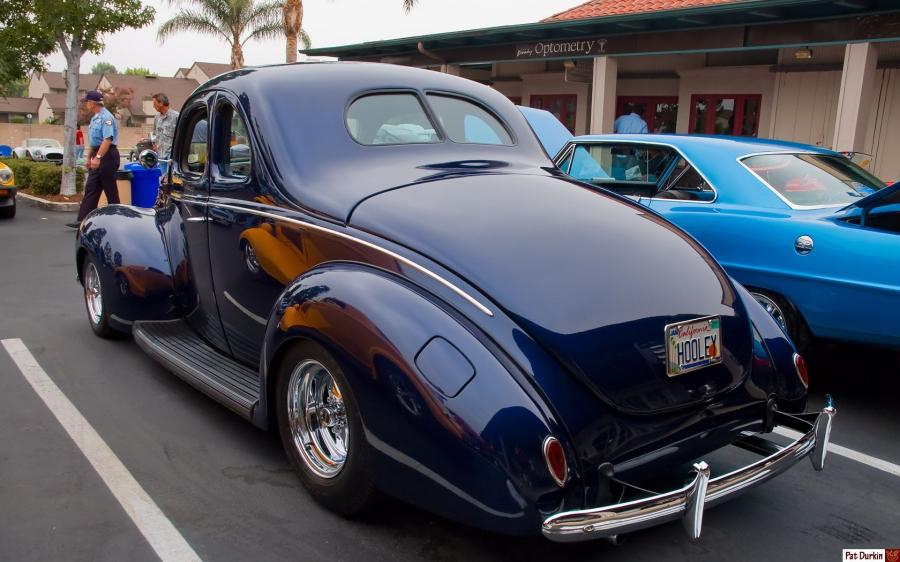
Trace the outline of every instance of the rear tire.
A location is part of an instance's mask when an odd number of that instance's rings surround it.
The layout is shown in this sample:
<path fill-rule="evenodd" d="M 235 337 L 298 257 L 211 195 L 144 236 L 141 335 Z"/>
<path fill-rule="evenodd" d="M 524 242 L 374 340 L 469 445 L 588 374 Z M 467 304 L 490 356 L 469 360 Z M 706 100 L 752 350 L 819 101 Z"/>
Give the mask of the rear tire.
<path fill-rule="evenodd" d="M 304 485 L 315 499 L 330 510 L 346 516 L 359 515 L 371 510 L 379 498 L 368 464 L 368 448 L 358 407 L 351 388 L 338 363 L 323 347 L 311 341 L 305 341 L 290 348 L 279 365 L 276 395 L 277 423 L 283 446 L 288 457 Z"/>
<path fill-rule="evenodd" d="M 802 354 L 810 348 L 813 338 L 805 321 L 795 306 L 786 298 L 774 292 L 762 289 L 749 289 L 751 294 L 766 310 L 781 327 L 793 342 L 797 350 Z"/>
<path fill-rule="evenodd" d="M 11 219 L 15 217 L 16 213 L 16 204 L 11 205 L 13 206 L 0 208 L 0 218 Z"/>
<path fill-rule="evenodd" d="M 86 256 L 82 270 L 82 282 L 84 289 L 84 297 L 87 314 L 92 329 L 97 336 L 104 338 L 110 338 L 114 336 L 114 332 L 109 323 L 109 317 L 106 297 L 108 293 L 103 284 L 99 269 L 95 261 L 91 256 Z"/>

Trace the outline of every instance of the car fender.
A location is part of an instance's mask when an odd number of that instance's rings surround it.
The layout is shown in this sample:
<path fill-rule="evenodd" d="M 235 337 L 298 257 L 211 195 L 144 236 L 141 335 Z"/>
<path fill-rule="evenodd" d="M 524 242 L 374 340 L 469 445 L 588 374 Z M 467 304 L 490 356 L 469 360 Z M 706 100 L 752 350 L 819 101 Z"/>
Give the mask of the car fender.
<path fill-rule="evenodd" d="M 76 237 L 76 273 L 79 283 L 83 282 L 81 275 L 86 257 L 91 256 L 97 265 L 104 291 L 104 303 L 108 311 L 111 324 L 119 331 L 130 331 L 132 323 L 137 320 L 162 320 L 175 318 L 172 298 L 174 294 L 173 277 L 156 211 L 149 209 L 140 209 L 123 205 L 110 205 L 93 211 L 83 222 Z"/>
<path fill-rule="evenodd" d="M 261 400 L 254 414 L 254 422 L 264 426 L 274 414 L 276 376 L 279 358 L 292 342 L 310 338 L 325 347 L 342 365 L 359 408 L 371 454 L 371 467 L 377 486 L 386 493 L 453 519 L 507 533 L 526 534 L 538 531 L 542 512 L 579 502 L 582 496 L 571 448 L 567 445 L 564 428 L 550 418 L 479 339 L 478 335 L 438 301 L 394 274 L 359 264 L 331 263 L 305 273 L 284 291 L 269 320 L 263 356 Z M 563 490 L 550 477 L 542 451 L 544 439 L 553 433 L 566 447 L 571 477 Z"/>

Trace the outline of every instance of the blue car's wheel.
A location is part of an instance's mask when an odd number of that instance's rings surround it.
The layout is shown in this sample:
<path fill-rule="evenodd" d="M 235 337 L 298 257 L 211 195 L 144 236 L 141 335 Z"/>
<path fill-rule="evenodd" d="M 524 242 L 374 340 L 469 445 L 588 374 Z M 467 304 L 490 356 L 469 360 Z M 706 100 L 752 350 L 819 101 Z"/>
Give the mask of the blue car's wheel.
<path fill-rule="evenodd" d="M 341 368 L 331 355 L 315 343 L 306 341 L 291 348 L 280 363 L 277 391 L 277 422 L 282 442 L 289 458 L 305 486 L 318 501 L 330 509 L 344 515 L 355 515 L 371 509 L 377 497 L 368 463 L 368 448 L 355 399 Z"/>
<path fill-rule="evenodd" d="M 793 304 L 784 297 L 771 291 L 753 288 L 749 289 L 751 294 L 764 309 L 771 315 L 793 342 L 798 351 L 802 353 L 808 349 L 812 339 L 810 332 L 802 316 Z"/>

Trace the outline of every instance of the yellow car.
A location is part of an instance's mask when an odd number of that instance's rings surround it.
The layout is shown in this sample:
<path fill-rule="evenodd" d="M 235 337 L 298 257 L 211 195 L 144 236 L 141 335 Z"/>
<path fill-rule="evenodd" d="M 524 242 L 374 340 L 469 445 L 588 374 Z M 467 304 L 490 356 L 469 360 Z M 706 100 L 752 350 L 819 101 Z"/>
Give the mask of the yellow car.
<path fill-rule="evenodd" d="M 0 163 L 0 218 L 13 218 L 16 213 L 16 188 L 14 175 L 12 171 L 6 164 Z"/>

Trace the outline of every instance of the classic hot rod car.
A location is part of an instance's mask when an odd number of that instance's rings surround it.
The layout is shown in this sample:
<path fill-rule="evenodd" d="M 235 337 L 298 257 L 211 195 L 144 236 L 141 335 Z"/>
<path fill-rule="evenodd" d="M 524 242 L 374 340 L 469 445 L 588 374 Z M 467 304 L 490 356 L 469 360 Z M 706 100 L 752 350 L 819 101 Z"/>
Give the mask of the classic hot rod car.
<path fill-rule="evenodd" d="M 177 125 L 165 199 L 156 210 L 111 205 L 89 214 L 77 232 L 76 261 L 91 328 L 100 336 L 130 331 L 139 346 L 183 379 L 261 428 L 276 427 L 303 484 L 318 501 L 341 514 L 359 514 L 383 493 L 467 524 L 510 534 L 542 533 L 551 540 L 570 541 L 609 537 L 682 517 L 692 538 L 700 535 L 703 510 L 777 474 L 808 455 L 816 469 L 822 469 L 834 408 L 805 414 L 807 376 L 803 361 L 771 317 L 694 240 L 662 218 L 625 198 L 589 189 L 558 172 L 515 106 L 498 92 L 473 82 L 433 71 L 377 64 L 322 63 L 244 69 L 222 75 L 200 87 L 185 103 Z M 163 272 L 169 287 L 139 292 L 116 280 L 123 270 Z M 763 456 L 744 466 L 709 465 L 701 459 L 732 444 Z M 802 431 L 802 438 L 783 446 L 762 436 L 780 424 Z M 237 136 L 246 147 L 235 164 L 231 141 Z"/>

